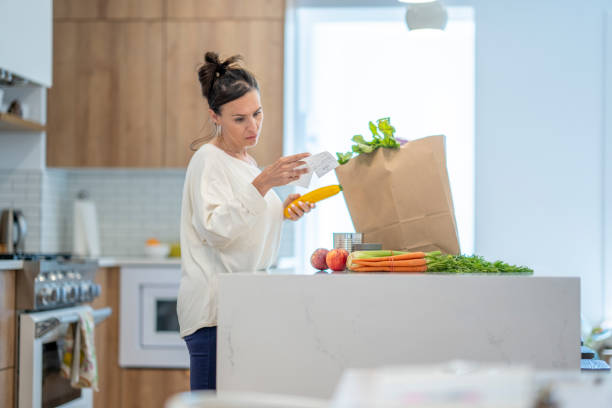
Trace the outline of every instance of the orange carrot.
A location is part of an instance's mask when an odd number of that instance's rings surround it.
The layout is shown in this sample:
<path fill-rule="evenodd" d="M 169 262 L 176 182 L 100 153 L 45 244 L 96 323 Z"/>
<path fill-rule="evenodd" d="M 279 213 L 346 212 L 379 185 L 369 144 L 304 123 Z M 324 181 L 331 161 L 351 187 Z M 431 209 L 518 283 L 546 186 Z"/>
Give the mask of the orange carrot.
<path fill-rule="evenodd" d="M 366 266 L 352 267 L 351 270 L 357 272 L 423 272 L 427 271 L 427 266 L 425 265 L 423 266 L 404 266 L 400 267 L 380 266 Z"/>
<path fill-rule="evenodd" d="M 371 262 L 376 261 L 392 261 L 416 259 L 420 259 L 425 257 L 425 252 L 414 252 L 410 253 L 383 257 L 367 258 L 361 258 L 357 260 L 363 261 L 367 261 Z"/>
<path fill-rule="evenodd" d="M 377 262 L 366 261 L 362 259 L 353 259 L 351 263 L 366 266 L 390 266 L 395 267 L 422 266 L 428 264 L 424 258 L 420 258 L 418 259 L 401 260 L 397 261 L 393 260 L 387 261 L 375 261 Z"/>

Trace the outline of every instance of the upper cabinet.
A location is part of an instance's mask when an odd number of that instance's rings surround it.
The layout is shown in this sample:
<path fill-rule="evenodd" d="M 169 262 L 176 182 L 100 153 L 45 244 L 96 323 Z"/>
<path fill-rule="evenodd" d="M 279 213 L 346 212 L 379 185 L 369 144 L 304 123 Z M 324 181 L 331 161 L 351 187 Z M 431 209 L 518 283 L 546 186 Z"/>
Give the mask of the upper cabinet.
<path fill-rule="evenodd" d="M 48 94 L 47 139 L 47 165 L 53 167 L 90 166 L 95 167 L 158 167 L 162 165 L 161 145 L 164 119 L 162 105 L 162 24 L 158 22 L 126 22 L 96 21 L 90 22 L 56 21 L 54 25 L 55 50 L 54 57 L 54 85 Z"/>
<path fill-rule="evenodd" d="M 245 21 L 227 20 L 215 20 L 211 21 L 180 21 L 167 23 L 166 76 L 166 129 L 164 141 L 164 161 L 166 166 L 175 167 L 185 167 L 192 153 L 188 146 L 195 140 L 202 137 L 211 131 L 209 124 L 208 106 L 202 95 L 197 75 L 197 65 L 203 63 L 205 51 L 214 50 L 224 58 L 238 53 L 243 56 L 246 67 L 252 71 L 258 80 L 261 92 L 261 101 L 264 113 L 264 121 L 260 139 L 257 146 L 250 151 L 260 166 L 270 164 L 282 155 L 283 73 L 283 51 L 282 47 L 283 29 L 282 21 L 249 20 Z"/>
<path fill-rule="evenodd" d="M 164 0 L 54 0 L 53 18 L 58 19 L 125 19 L 129 18 L 150 19 L 160 19 L 163 15 L 163 6 Z"/>
<path fill-rule="evenodd" d="M 32 82 L 48 87 L 52 86 L 52 0 L 21 0 L 17 1 L 0 1 L 0 68 L 22 77 Z"/>
<path fill-rule="evenodd" d="M 167 2 L 167 17 L 172 18 L 209 18 L 225 19 L 232 18 L 255 18 L 259 19 L 263 18 L 280 19 L 284 18 L 284 0 L 173 0 Z"/>
<path fill-rule="evenodd" d="M 47 165 L 53 167 L 185 167 L 193 154 L 190 144 L 211 130 L 205 101 L 201 93 L 197 72 L 204 59 L 204 51 L 216 51 L 224 57 L 241 53 L 247 68 L 253 71 L 259 82 L 265 118 L 260 141 L 251 153 L 262 167 L 282 156 L 283 102 L 283 43 L 284 1 L 280 0 L 54 0 L 54 87 L 48 92 L 47 115 Z"/>

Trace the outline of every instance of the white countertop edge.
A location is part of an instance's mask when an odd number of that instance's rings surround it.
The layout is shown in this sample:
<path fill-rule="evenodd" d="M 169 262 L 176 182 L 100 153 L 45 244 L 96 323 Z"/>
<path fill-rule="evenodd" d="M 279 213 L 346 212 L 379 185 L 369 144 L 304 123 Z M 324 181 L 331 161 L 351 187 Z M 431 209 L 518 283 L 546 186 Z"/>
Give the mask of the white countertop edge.
<path fill-rule="evenodd" d="M 0 260 L 0 270 L 18 270 L 23 268 L 23 261 L 19 260 Z"/>
<path fill-rule="evenodd" d="M 109 267 L 142 265 L 145 266 L 180 266 L 181 262 L 181 258 L 161 258 L 161 259 L 142 257 L 99 257 L 98 260 L 99 267 Z"/>

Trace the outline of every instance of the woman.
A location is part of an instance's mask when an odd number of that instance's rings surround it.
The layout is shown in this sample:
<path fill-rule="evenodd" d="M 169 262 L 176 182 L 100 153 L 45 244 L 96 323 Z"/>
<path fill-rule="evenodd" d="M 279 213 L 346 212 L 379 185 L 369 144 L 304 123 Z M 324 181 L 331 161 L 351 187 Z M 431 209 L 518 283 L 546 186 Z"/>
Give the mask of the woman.
<path fill-rule="evenodd" d="M 263 270 L 269 267 L 277 256 L 280 242 L 281 225 L 284 219 L 283 209 L 300 195 L 292 194 L 282 203 L 271 187 L 284 185 L 299 178 L 306 170 L 297 168 L 305 164 L 302 160 L 310 154 L 304 153 L 282 157 L 261 172 L 247 150 L 257 144 L 263 119 L 258 83 L 252 74 L 238 65 L 239 56 L 233 56 L 222 62 L 215 52 L 207 52 L 198 73 L 203 96 L 208 102 L 210 116 L 215 125 L 215 134 L 200 140 L 206 142 L 193 155 L 187 169 L 182 202 L 181 229 L 182 272 L 177 305 L 181 336 L 186 341 L 190 356 L 190 389 L 216 389 L 217 276 L 222 273 Z M 291 220 L 295 221 L 314 208 L 314 204 L 301 202 L 290 208 Z"/>

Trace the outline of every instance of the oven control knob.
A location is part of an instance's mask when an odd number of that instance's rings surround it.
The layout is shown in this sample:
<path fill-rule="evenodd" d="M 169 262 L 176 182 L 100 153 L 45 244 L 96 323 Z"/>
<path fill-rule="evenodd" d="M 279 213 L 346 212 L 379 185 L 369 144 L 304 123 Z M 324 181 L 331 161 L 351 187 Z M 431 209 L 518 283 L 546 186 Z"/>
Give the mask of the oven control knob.
<path fill-rule="evenodd" d="M 50 300 L 51 293 L 51 289 L 46 286 L 41 288 L 38 292 L 36 297 L 37 299 L 37 304 L 44 306 L 48 305 Z"/>
<path fill-rule="evenodd" d="M 90 296 L 90 284 L 86 282 L 84 282 L 80 284 L 80 291 L 79 300 L 81 301 L 85 301 L 89 300 Z"/>
<path fill-rule="evenodd" d="M 54 304 L 60 301 L 61 299 L 61 291 L 59 287 L 55 286 L 51 288 L 50 301 L 50 303 Z"/>
<path fill-rule="evenodd" d="M 77 302 L 79 293 L 78 288 L 76 285 L 66 285 L 65 290 L 65 296 L 66 302 L 70 303 Z"/>
<path fill-rule="evenodd" d="M 99 284 L 93 283 L 92 283 L 90 287 L 90 291 L 92 299 L 99 296 L 101 291 L 101 287 Z"/>

